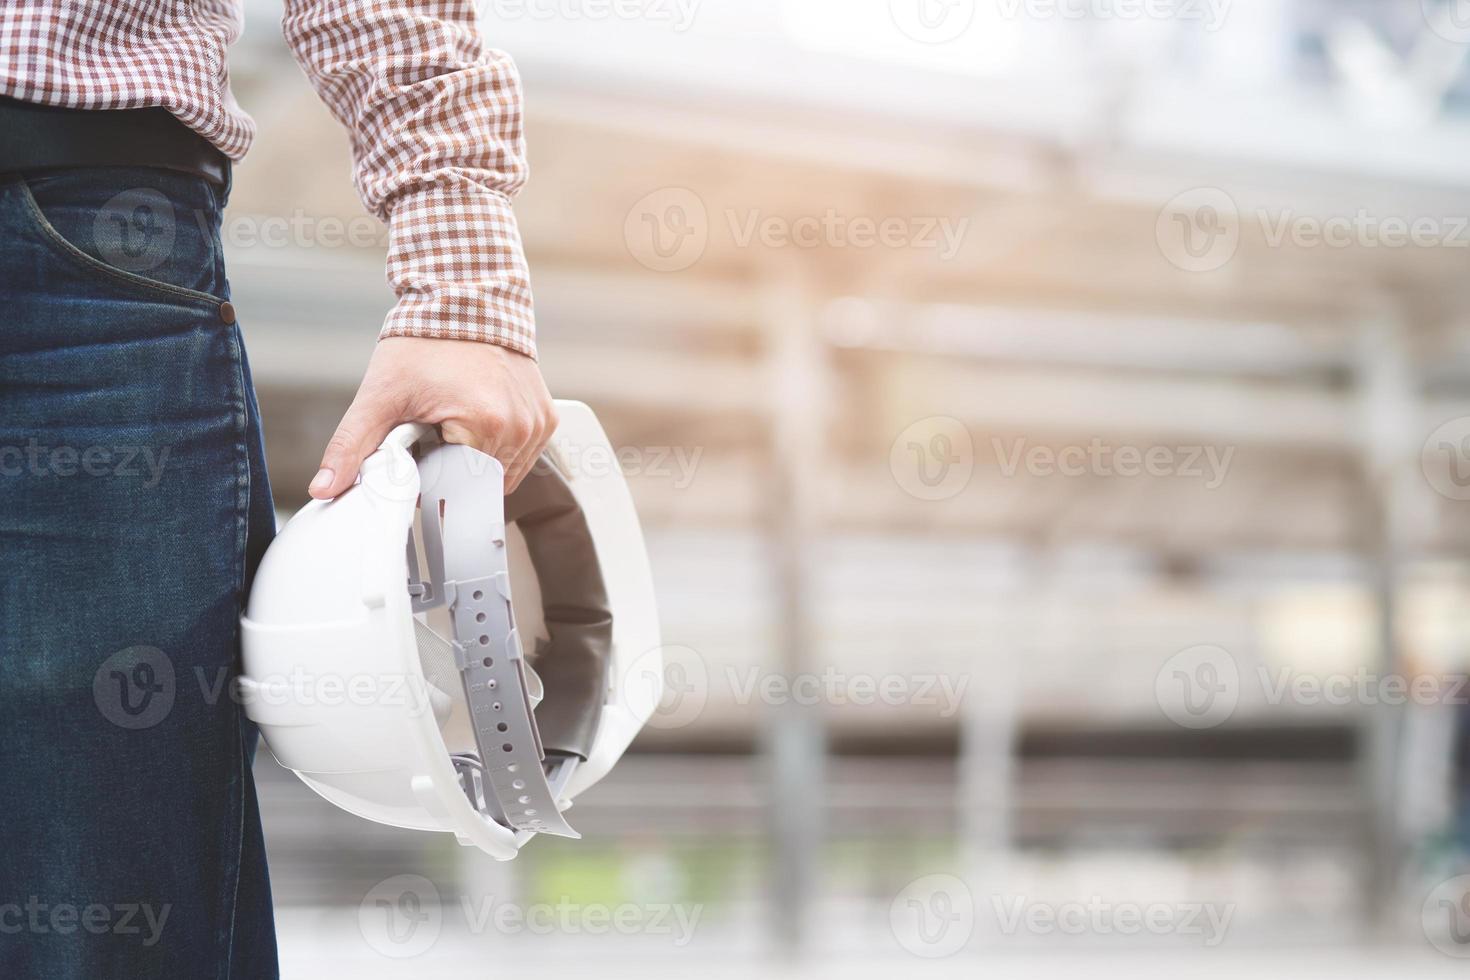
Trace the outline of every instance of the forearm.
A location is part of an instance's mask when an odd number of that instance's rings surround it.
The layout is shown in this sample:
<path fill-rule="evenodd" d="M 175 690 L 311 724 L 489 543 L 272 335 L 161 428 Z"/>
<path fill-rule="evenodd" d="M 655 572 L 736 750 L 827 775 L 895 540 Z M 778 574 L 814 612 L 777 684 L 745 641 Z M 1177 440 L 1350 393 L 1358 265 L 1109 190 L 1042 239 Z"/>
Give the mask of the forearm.
<path fill-rule="evenodd" d="M 461 0 L 288 0 L 282 27 L 299 63 L 330 110 L 348 130 L 353 148 L 355 183 L 365 205 L 391 225 L 386 277 L 400 300 L 383 325 L 383 335 L 490 341 L 534 356 L 534 321 L 529 276 L 510 201 L 526 179 L 519 77 L 509 57 L 486 46 L 476 22 L 472 3 Z"/>

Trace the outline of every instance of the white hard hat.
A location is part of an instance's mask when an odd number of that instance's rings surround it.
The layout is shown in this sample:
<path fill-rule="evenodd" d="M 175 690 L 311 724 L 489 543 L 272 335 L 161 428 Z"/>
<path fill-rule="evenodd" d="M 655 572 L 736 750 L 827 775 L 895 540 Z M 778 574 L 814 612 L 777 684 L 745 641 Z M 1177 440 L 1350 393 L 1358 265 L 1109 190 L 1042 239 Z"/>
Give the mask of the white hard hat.
<path fill-rule="evenodd" d="M 460 840 L 505 861 L 535 832 L 577 837 L 563 815 L 572 798 L 606 775 L 653 712 L 662 694 L 658 625 L 650 572 L 636 513 L 612 448 L 590 408 L 577 402 L 558 402 L 560 425 L 535 470 L 510 497 L 503 497 L 503 472 L 497 460 L 468 447 L 439 444 L 431 426 L 401 426 L 363 466 L 360 483 L 333 501 L 313 501 L 296 514 L 279 533 L 258 569 L 242 624 L 244 704 L 276 759 L 331 803 L 364 818 L 402 828 L 454 832 Z"/>

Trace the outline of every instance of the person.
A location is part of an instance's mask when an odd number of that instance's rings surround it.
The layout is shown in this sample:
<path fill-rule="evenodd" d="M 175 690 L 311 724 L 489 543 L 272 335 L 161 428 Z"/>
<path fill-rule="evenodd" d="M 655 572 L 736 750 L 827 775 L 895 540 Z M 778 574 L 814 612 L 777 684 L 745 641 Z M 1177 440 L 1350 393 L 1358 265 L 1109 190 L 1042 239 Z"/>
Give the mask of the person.
<path fill-rule="evenodd" d="M 241 29 L 241 0 L 9 0 L 0 11 L 0 611 L 0 790 L 6 835 L 0 851 L 0 977 L 268 978 L 278 974 L 268 877 L 251 768 L 256 736 L 230 686 L 237 662 L 237 622 L 253 569 L 275 529 L 256 399 L 227 280 L 219 240 L 232 167 L 250 148 L 254 124 L 230 93 L 225 55 Z M 351 138 L 356 186 L 365 205 L 389 224 L 386 275 L 397 296 L 357 394 L 325 448 L 310 496 L 330 499 L 352 486 L 361 462 L 400 421 L 435 423 L 447 441 L 472 445 L 503 461 L 512 488 L 533 464 L 557 420 L 536 360 L 531 291 L 511 202 L 526 177 L 518 74 L 508 56 L 486 47 L 470 0 L 285 0 L 283 29 L 300 67 Z"/>

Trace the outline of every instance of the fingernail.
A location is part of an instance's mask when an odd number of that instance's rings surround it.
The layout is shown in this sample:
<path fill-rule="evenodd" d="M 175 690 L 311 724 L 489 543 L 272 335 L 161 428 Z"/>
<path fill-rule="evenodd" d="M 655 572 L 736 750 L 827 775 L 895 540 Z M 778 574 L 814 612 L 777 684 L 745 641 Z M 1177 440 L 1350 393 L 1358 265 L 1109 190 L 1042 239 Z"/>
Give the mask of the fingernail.
<path fill-rule="evenodd" d="M 316 475 L 311 482 L 309 486 L 309 491 L 323 491 L 329 488 L 333 483 L 335 476 L 334 471 L 329 468 L 322 468 Z"/>

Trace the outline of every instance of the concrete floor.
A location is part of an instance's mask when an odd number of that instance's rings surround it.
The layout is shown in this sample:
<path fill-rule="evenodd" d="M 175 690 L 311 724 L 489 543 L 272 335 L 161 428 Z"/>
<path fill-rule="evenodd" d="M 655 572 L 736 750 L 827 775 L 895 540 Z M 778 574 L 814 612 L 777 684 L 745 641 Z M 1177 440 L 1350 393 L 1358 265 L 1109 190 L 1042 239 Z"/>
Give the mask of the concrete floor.
<path fill-rule="evenodd" d="M 1113 980 L 1177 980 L 1181 977 L 1227 980 L 1380 980 L 1404 974 L 1427 980 L 1465 978 L 1468 961 L 1441 954 L 1426 943 L 1395 945 L 1316 944 L 1311 947 L 1127 948 L 972 948 L 945 959 L 924 959 L 898 951 L 854 953 L 836 945 L 795 962 L 761 952 L 750 936 L 701 934 L 698 942 L 682 948 L 650 936 L 588 936 L 549 931 L 541 935 L 489 933 L 473 935 L 461 927 L 436 927 L 425 949 L 385 948 L 355 909 L 297 907 L 277 910 L 282 973 L 286 980 L 397 980 L 477 980 L 509 977 L 614 980 L 687 980 L 692 977 L 720 980 L 839 978 L 846 980 L 945 977 L 993 980 Z"/>
<path fill-rule="evenodd" d="M 652 980 L 686 980 L 691 976 L 716 980 L 840 978 L 844 980 L 945 977 L 994 980 L 1073 980 L 1081 975 L 1093 980 L 1177 980 L 1181 977 L 1227 980 L 1379 980 L 1409 974 L 1420 980 L 1464 978 L 1467 964 L 1424 949 L 1384 948 L 1256 951 L 1069 953 L 963 955 L 935 962 L 903 957 L 822 956 L 791 964 L 756 955 L 713 955 L 704 951 L 685 954 L 643 955 L 622 953 L 612 943 L 600 952 L 589 949 L 574 952 L 479 943 L 440 942 L 430 953 L 412 959 L 392 961 L 365 948 L 357 938 L 286 928 L 281 937 L 282 976 L 288 980 L 316 980 L 323 977 L 349 977 L 353 980 L 429 980 L 465 980 L 512 976 Z"/>

